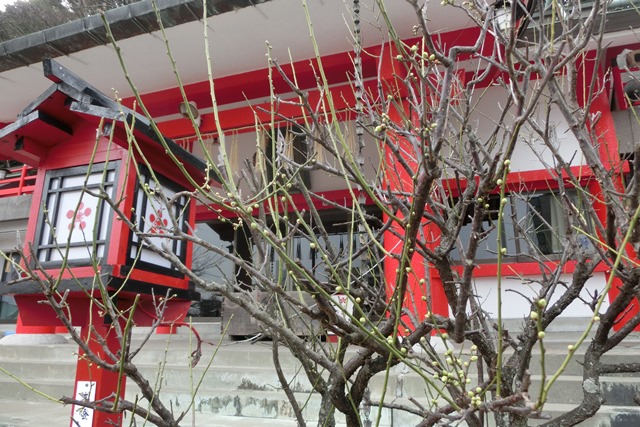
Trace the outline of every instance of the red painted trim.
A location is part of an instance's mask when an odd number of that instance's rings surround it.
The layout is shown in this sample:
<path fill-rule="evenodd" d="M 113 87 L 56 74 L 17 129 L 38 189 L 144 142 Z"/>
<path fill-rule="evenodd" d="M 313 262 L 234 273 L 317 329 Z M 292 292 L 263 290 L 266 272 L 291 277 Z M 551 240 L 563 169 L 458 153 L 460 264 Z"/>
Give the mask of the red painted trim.
<path fill-rule="evenodd" d="M 595 144 L 598 148 L 601 159 L 607 168 L 616 171 L 620 166 L 620 160 L 618 142 L 615 130 L 614 120 L 610 109 L 611 103 L 608 94 L 604 89 L 605 83 L 605 79 L 602 69 L 602 65 L 599 61 L 596 51 L 590 51 L 583 57 L 581 66 L 579 70 L 576 90 L 579 102 L 581 106 L 585 106 L 589 100 L 589 113 L 591 117 L 600 117 L 592 123 L 590 120 L 587 125 L 592 128 L 596 139 Z M 596 78 L 593 95 L 588 92 L 593 77 Z"/>
<path fill-rule="evenodd" d="M 606 51 L 605 67 L 616 67 L 616 59 L 619 54 L 626 49 L 628 49 L 632 51 L 640 49 L 640 43 L 632 43 L 632 44 L 610 47 Z"/>
<path fill-rule="evenodd" d="M 541 265 L 536 262 L 511 262 L 507 259 L 501 266 L 500 272 L 498 269 L 498 265 L 494 263 L 478 264 L 477 268 L 474 270 L 473 277 L 497 277 L 498 275 L 507 276 L 533 276 L 542 274 Z M 562 273 L 567 274 L 572 274 L 575 270 L 575 261 L 569 261 L 562 266 Z M 550 270 L 554 270 L 558 267 L 559 263 L 554 261 L 547 261 L 542 263 L 543 268 Z M 597 272 L 604 272 L 608 270 L 607 266 L 603 264 L 599 264 L 594 271 Z M 463 266 L 455 266 L 456 271 L 461 275 Z M 432 274 L 438 277 L 440 277 L 436 269 Z"/>
<path fill-rule="evenodd" d="M 508 192 L 533 191 L 540 191 L 553 190 L 558 188 L 558 177 L 555 172 L 547 169 L 513 172 L 509 174 L 507 178 L 506 187 Z M 466 189 L 466 180 L 463 179 L 459 180 L 453 178 L 442 180 L 442 186 L 451 197 L 457 197 L 460 191 Z M 585 166 L 572 166 L 570 169 L 572 174 L 577 178 L 580 185 L 585 187 L 593 178 L 593 173 L 589 167 Z M 568 187 L 572 187 L 572 183 L 569 179 L 569 175 L 564 171 L 562 171 L 562 178 Z M 499 194 L 500 188 L 497 186 L 491 194 Z M 475 182 L 479 182 L 478 176 Z"/>
<path fill-rule="evenodd" d="M 596 140 L 592 142 L 598 149 L 599 155 L 605 168 L 611 172 L 613 182 L 619 194 L 624 194 L 623 173 L 628 164 L 620 160 L 618 141 L 610 108 L 611 104 L 607 91 L 601 89 L 606 88 L 606 81 L 603 71 L 603 64 L 599 62 L 596 52 L 587 52 L 583 59 L 579 69 L 577 87 L 578 100 L 582 108 L 589 102 L 589 117 L 598 117 L 598 120 L 586 122 Z M 602 190 L 598 182 L 594 180 L 590 186 L 590 191 L 594 196 L 593 205 L 602 223 L 607 225 L 607 206 L 603 203 Z M 624 320 L 630 318 L 640 311 L 637 301 L 633 301 L 625 315 L 621 317 L 622 322 L 615 323 L 614 329 L 618 329 L 624 324 Z M 608 292 L 609 301 L 615 300 L 619 293 L 617 288 L 618 284 L 614 279 L 614 284 Z M 630 244 L 624 249 L 632 260 L 637 255 Z M 595 98 L 587 91 L 594 76 L 596 77 L 594 88 Z M 640 325 L 635 329 L 640 331 Z M 613 55 L 614 51 L 606 54 Z"/>
<path fill-rule="evenodd" d="M 257 128 L 269 129 L 271 122 L 271 116 L 264 111 L 259 111 L 254 107 L 247 106 L 231 110 L 219 112 L 219 119 L 225 134 L 234 133 L 240 134 L 250 132 L 255 132 Z M 177 119 L 169 121 L 158 123 L 158 127 L 164 135 L 169 138 L 179 140 L 179 145 L 193 145 L 197 140 L 195 130 L 188 119 Z M 278 116 L 273 117 L 276 126 L 284 122 L 283 117 L 289 122 L 294 121 L 301 125 L 305 122 L 299 107 L 287 105 L 278 108 Z M 203 114 L 199 128 L 201 136 L 214 134 L 218 132 L 213 114 Z M 336 108 L 338 120 L 349 120 L 355 117 L 354 113 L 342 102 L 337 102 L 340 108 Z M 258 107 L 268 110 L 270 108 L 267 104 L 263 104 Z"/>
<path fill-rule="evenodd" d="M 270 95 L 269 78 L 269 69 L 265 68 L 235 75 L 220 77 L 214 80 L 217 105 L 222 106 L 228 104 L 266 97 Z M 178 113 L 178 106 L 183 100 L 176 82 L 176 87 L 142 95 L 143 102 L 152 117 L 161 117 Z M 352 52 L 342 52 L 322 57 L 322 66 L 329 84 L 341 84 L 347 82 L 353 71 Z M 298 85 L 301 89 L 305 90 L 317 87 L 318 71 L 318 64 L 316 59 L 303 59 L 292 64 L 282 64 L 282 68 L 288 78 L 292 79 L 295 69 L 295 78 Z M 209 80 L 196 83 L 185 85 L 184 89 L 188 99 L 196 103 L 200 109 L 212 107 Z M 279 94 L 292 93 L 290 86 L 277 70 L 272 70 L 274 93 Z M 375 57 L 370 55 L 362 55 L 364 78 L 374 77 L 377 70 Z M 135 98 L 127 98 L 122 103 L 132 108 Z"/>
<path fill-rule="evenodd" d="M 112 395 L 116 390 L 120 390 L 120 398 L 124 398 L 126 383 L 126 376 L 106 369 L 102 369 L 85 357 L 85 352 L 79 348 L 75 378 L 74 397 L 79 392 L 86 391 L 78 389 L 79 382 L 84 382 L 88 381 L 94 383 L 95 400 L 99 401 L 104 399 L 108 402 L 113 401 Z M 118 354 L 121 348 L 120 342 L 113 328 L 105 324 L 102 316 L 94 309 L 94 318 L 91 328 L 82 326 L 81 333 L 82 340 L 87 343 L 91 351 L 105 361 L 111 362 L 100 340 L 105 342 L 109 351 L 113 354 Z M 123 421 L 123 413 L 117 413 L 113 414 L 100 411 L 94 411 L 91 426 L 100 427 L 110 425 L 121 426 Z M 70 427 L 78 426 L 74 419 L 78 421 L 81 419 L 75 411 L 81 409 L 72 404 Z"/>
<path fill-rule="evenodd" d="M 372 199 L 365 194 L 359 191 L 354 191 L 355 199 L 348 190 L 331 190 L 333 191 L 318 192 L 317 196 L 313 196 L 313 205 L 316 210 L 326 210 L 333 209 L 333 206 L 326 204 L 320 197 L 333 202 L 346 205 L 355 201 L 362 205 L 369 206 L 373 205 Z M 214 221 L 223 218 L 229 219 L 238 217 L 238 214 L 219 205 L 212 204 L 210 205 L 198 205 L 196 211 L 196 222 Z M 286 207 L 288 212 L 306 209 L 308 206 L 304 197 L 300 194 L 291 194 L 292 202 L 288 202 Z M 278 202 L 279 211 L 284 213 L 284 208 L 280 202 Z M 264 201 L 263 205 L 266 210 L 270 210 L 268 202 Z M 252 215 L 258 215 L 258 210 L 254 209 Z"/>
<path fill-rule="evenodd" d="M 269 125 L 272 119 L 272 107 L 270 103 L 266 102 L 255 105 L 220 111 L 219 116 L 220 124 L 225 132 L 245 128 L 255 130 L 256 122 L 260 125 Z M 157 124 L 160 131 L 169 138 L 179 138 L 195 135 L 194 127 L 188 119 L 177 119 Z M 331 88 L 334 109 L 344 116 L 344 112 L 355 104 L 354 90 L 351 85 L 346 84 Z M 273 117 L 277 123 L 282 117 L 291 118 L 302 118 L 305 113 L 302 108 L 293 104 L 299 102 L 297 97 L 288 97 L 276 106 L 276 113 Z M 199 128 L 201 133 L 214 133 L 218 131 L 213 113 L 201 114 L 201 123 Z M 309 102 L 311 106 L 319 105 L 322 96 L 318 90 L 309 91 Z M 375 90 L 377 83 L 370 81 L 365 83 L 365 90 Z"/>
<path fill-rule="evenodd" d="M 57 326 L 51 324 L 39 325 L 25 325 L 23 321 L 23 315 L 19 312 L 18 314 L 16 328 L 16 334 L 52 334 L 56 333 Z M 30 317 L 27 312 L 26 318 L 29 319 Z"/>
<path fill-rule="evenodd" d="M 269 67 L 233 75 L 215 78 L 214 83 L 217 105 L 223 106 L 228 104 L 270 96 L 269 77 Z M 152 117 L 160 117 L 178 114 L 178 105 L 184 101 L 176 81 L 176 87 L 141 95 L 142 101 Z M 321 57 L 321 63 L 329 85 L 343 84 L 350 81 L 353 71 L 353 52 L 341 52 Z M 303 90 L 316 90 L 319 76 L 318 69 L 318 61 L 314 58 L 297 61 L 292 64 L 282 64 L 282 69 L 291 80 L 295 72 L 295 77 L 298 87 Z M 379 69 L 377 64 L 381 57 L 387 63 L 395 58 L 396 46 L 388 44 L 368 46 L 362 56 L 363 79 L 376 78 Z M 475 26 L 439 34 L 433 38 L 446 54 L 448 48 L 457 44 L 461 45 L 472 46 L 480 35 L 480 29 Z M 209 80 L 183 86 L 188 100 L 196 103 L 199 109 L 206 109 L 212 106 Z M 274 92 L 279 95 L 293 92 L 288 84 L 274 68 L 272 71 Z M 493 48 L 493 36 L 489 33 L 480 53 L 488 56 Z M 401 75 L 404 67 L 394 66 L 389 72 L 388 77 Z M 408 46 L 414 44 L 421 45 L 420 38 L 412 38 L 405 41 Z M 128 98 L 123 101 L 124 105 L 133 108 L 136 98 Z M 460 55 L 459 60 L 471 59 L 471 55 Z"/>
<path fill-rule="evenodd" d="M 153 170 L 160 171 L 163 176 L 188 189 L 192 189 L 188 179 L 171 157 L 167 153 L 161 144 L 151 137 L 136 131 L 135 135 L 137 143 L 145 157 L 146 162 L 141 159 L 138 148 L 132 148 L 133 154 L 137 162 L 145 165 L 147 161 Z M 123 158 L 128 156 L 126 150 L 129 146 L 127 131 L 122 123 L 117 123 L 114 132 L 114 143 L 121 145 L 124 153 Z M 178 158 L 177 161 L 186 169 L 186 174 L 196 181 L 203 182 L 204 178 L 204 171 L 192 164 Z"/>
<path fill-rule="evenodd" d="M 37 170 L 36 180 L 32 197 L 32 201 L 29 213 L 29 219 L 27 223 L 27 228 L 25 234 L 25 241 L 23 251 L 26 255 L 31 253 L 31 246 L 37 244 L 36 231 L 38 223 L 38 219 L 40 218 L 40 212 L 43 196 L 44 184 L 47 171 L 43 167 Z"/>
<path fill-rule="evenodd" d="M 131 280 L 160 285 L 167 288 L 180 289 L 188 289 L 188 279 L 184 278 L 177 278 L 154 272 L 140 269 L 135 269 L 127 276 L 122 273 L 122 266 L 115 266 L 121 268 L 117 269 L 114 268 L 114 275 L 118 275 L 123 278 L 127 277 Z M 164 297 L 164 295 L 156 295 L 159 297 Z"/>
<path fill-rule="evenodd" d="M 13 197 L 33 193 L 35 190 L 36 175 L 29 175 L 29 172 L 33 169 L 25 164 L 23 167 L 10 170 L 9 174 L 14 175 L 15 173 L 19 173 L 19 175 L 15 177 L 7 178 L 0 180 L 0 197 Z"/>
<path fill-rule="evenodd" d="M 407 236 L 405 226 L 395 220 L 391 226 L 391 230 L 385 233 L 383 243 L 385 250 L 391 255 L 384 257 L 384 270 L 387 298 L 394 306 L 392 298 L 398 298 L 397 291 L 403 280 L 406 288 L 402 303 L 402 310 L 412 315 L 399 314 L 401 321 L 399 333 L 403 335 L 411 332 L 425 317 L 428 310 L 438 314 L 447 315 L 448 311 L 446 298 L 442 299 L 442 284 L 440 280 L 432 280 L 431 270 L 428 266 L 423 257 L 415 252 L 407 255 L 410 259 L 410 265 L 401 266 Z M 405 168 L 400 167 L 395 170 L 386 170 L 384 181 L 390 191 L 407 191 L 411 192 L 415 185 L 414 181 Z M 408 101 L 403 99 L 401 106 L 389 110 L 390 121 L 415 120 L 415 116 L 406 117 L 406 111 L 415 114 Z M 401 153 L 412 153 L 411 143 L 403 138 L 397 138 Z M 384 150 L 388 165 L 396 164 L 393 153 L 386 146 Z M 425 235 L 431 236 L 431 227 L 423 220 L 418 226 L 424 230 Z M 416 167 L 416 160 L 407 154 L 403 159 L 411 167 Z M 398 211 L 395 215 L 402 215 Z M 417 230 L 418 236 L 421 231 Z M 384 220 L 389 219 L 385 216 Z"/>
<path fill-rule="evenodd" d="M 614 324 L 614 330 L 618 330 L 628 321 L 632 320 L 635 315 L 640 311 L 640 302 L 637 297 L 632 300 L 627 308 L 616 320 Z M 613 279 L 611 288 L 608 294 L 610 302 L 616 299 L 620 293 L 620 288 L 622 285 L 622 281 L 618 277 L 614 277 Z M 611 271 L 607 271 L 605 275 L 607 282 L 610 280 L 611 275 Z M 640 326 L 634 329 L 637 333 L 640 329 Z"/>
<path fill-rule="evenodd" d="M 132 162 L 128 162 L 123 160 L 120 165 L 118 177 L 118 183 L 115 196 L 117 200 L 121 200 L 120 210 L 127 216 L 131 212 L 135 198 L 135 187 L 137 180 L 136 170 Z M 125 223 L 117 219 L 115 213 L 111 226 L 111 236 L 107 261 L 109 265 L 113 265 L 117 266 L 126 264 L 127 260 L 128 243 L 131 235 L 131 231 Z"/>

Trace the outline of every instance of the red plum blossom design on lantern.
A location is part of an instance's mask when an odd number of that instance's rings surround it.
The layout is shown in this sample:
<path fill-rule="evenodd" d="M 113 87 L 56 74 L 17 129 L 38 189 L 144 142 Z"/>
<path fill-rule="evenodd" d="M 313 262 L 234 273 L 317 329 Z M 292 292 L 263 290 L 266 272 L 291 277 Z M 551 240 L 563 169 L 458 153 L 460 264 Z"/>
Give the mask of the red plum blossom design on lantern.
<path fill-rule="evenodd" d="M 150 214 L 149 219 L 151 226 L 150 233 L 155 234 L 164 234 L 165 232 L 163 228 L 166 228 L 168 225 L 168 220 L 165 218 L 163 218 L 163 211 L 159 210 L 157 213 L 157 218 L 154 213 Z"/>
<path fill-rule="evenodd" d="M 84 203 L 80 202 L 78 206 L 77 211 L 73 209 L 69 210 L 66 214 L 66 217 L 72 221 L 68 224 L 68 229 L 71 230 L 74 225 L 78 227 L 83 231 L 86 227 L 86 220 L 92 212 L 91 208 L 87 207 L 85 209 Z"/>

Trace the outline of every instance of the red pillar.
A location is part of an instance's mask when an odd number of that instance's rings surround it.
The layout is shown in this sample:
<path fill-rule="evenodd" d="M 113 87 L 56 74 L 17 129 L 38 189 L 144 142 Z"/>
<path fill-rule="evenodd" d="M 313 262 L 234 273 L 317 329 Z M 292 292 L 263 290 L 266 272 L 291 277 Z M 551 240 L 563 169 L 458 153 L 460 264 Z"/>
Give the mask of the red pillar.
<path fill-rule="evenodd" d="M 612 116 L 608 91 L 604 90 L 606 83 L 602 70 L 595 66 L 601 62 L 596 61 L 596 52 L 591 51 L 583 60 L 579 74 L 578 85 L 578 100 L 581 106 L 585 105 L 589 99 L 589 93 L 583 89 L 589 87 L 592 76 L 597 76 L 597 81 L 594 90 L 595 96 L 591 100 L 588 113 L 593 117 L 599 117 L 591 126 L 591 131 L 595 136 L 599 155 L 605 168 L 611 171 L 613 182 L 620 194 L 624 194 L 623 173 L 614 121 Z M 590 192 L 595 195 L 593 204 L 602 223 L 606 225 L 607 217 L 606 213 L 607 207 L 602 201 L 602 189 L 598 182 L 594 181 L 589 186 Z M 615 330 L 619 329 L 625 322 L 639 312 L 638 300 L 634 299 L 629 305 L 628 309 L 614 326 Z M 620 279 L 614 278 L 608 294 L 609 301 L 613 301 L 619 294 Z M 621 250 L 626 250 L 631 259 L 635 256 L 630 246 Z M 607 272 L 605 276 L 608 283 L 611 272 Z M 640 331 L 640 325 L 636 330 Z"/>
<path fill-rule="evenodd" d="M 415 252 L 411 254 L 410 271 L 407 275 L 407 290 L 402 303 L 403 309 L 411 314 L 402 316 L 401 320 L 409 330 L 416 326 L 412 318 L 418 323 L 423 321 L 427 312 L 448 315 L 448 306 L 440 278 L 428 264 L 424 258 Z M 396 106 L 389 109 L 389 118 L 391 122 L 400 123 L 415 119 L 413 110 L 405 98 L 407 92 L 402 81 L 402 77 L 407 71 L 403 64 L 395 59 L 396 49 L 392 47 L 389 51 L 388 57 L 384 57 L 381 69 L 381 78 L 385 81 Z M 414 188 L 414 179 L 396 160 L 390 150 L 386 150 L 386 160 L 385 185 L 392 191 L 396 190 L 410 193 Z M 391 229 L 384 237 L 384 246 L 386 251 L 393 254 L 398 254 L 402 253 L 405 233 L 404 228 L 396 222 L 392 225 Z M 399 271 L 400 266 L 397 260 L 387 256 L 384 261 L 384 267 L 388 298 L 393 297 L 398 281 L 398 274 L 405 274 Z M 387 135 L 391 138 L 397 138 L 396 143 L 403 147 L 403 160 L 409 165 L 417 169 L 414 147 L 403 138 L 396 135 Z M 421 224 L 422 230 L 429 239 L 438 239 L 423 219 Z M 401 324 L 399 333 L 403 334 L 407 332 Z M 401 217 L 400 211 L 394 214 Z M 385 216 L 384 221 L 389 218 Z"/>
<path fill-rule="evenodd" d="M 118 373 L 103 369 L 85 357 L 85 353 L 81 348 L 78 358 L 74 394 L 74 398 L 78 400 L 87 399 L 91 401 L 98 401 L 118 392 L 119 385 L 119 396 L 124 397 L 126 378 Z M 88 343 L 90 350 L 108 363 L 116 363 L 108 357 L 98 338 L 105 341 L 110 352 L 114 354 L 120 349 L 120 343 L 112 327 L 96 322 L 92 327 L 86 326 L 82 327 L 81 335 L 84 342 Z M 122 414 L 111 414 L 74 405 L 72 410 L 70 427 L 89 427 L 122 426 Z M 113 404 L 114 399 L 110 398 L 102 405 L 109 408 Z"/>

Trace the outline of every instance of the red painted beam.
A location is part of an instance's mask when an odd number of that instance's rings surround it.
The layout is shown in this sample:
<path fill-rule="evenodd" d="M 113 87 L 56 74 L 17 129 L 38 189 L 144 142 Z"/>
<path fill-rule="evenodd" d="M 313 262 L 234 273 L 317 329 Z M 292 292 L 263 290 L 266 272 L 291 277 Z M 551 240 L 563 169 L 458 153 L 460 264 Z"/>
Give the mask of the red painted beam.
<path fill-rule="evenodd" d="M 332 205 L 326 203 L 325 200 L 345 205 L 359 198 L 364 198 L 358 202 L 364 206 L 371 206 L 373 203 L 372 199 L 360 191 L 354 191 L 355 199 L 348 190 L 334 190 L 330 191 L 320 192 L 315 196 L 312 196 L 314 209 L 323 210 L 333 209 Z M 237 214 L 218 205 L 198 205 L 196 212 L 196 222 L 202 222 L 219 220 L 221 218 L 236 218 Z M 300 210 L 307 209 L 308 206 L 304 198 L 301 194 L 291 194 L 292 202 L 287 204 L 287 209 L 289 213 L 295 209 Z M 269 210 L 268 202 L 264 202 L 265 209 Z M 253 215 L 258 215 L 258 210 L 254 208 Z M 279 204 L 281 214 L 284 210 L 281 204 Z"/>
<path fill-rule="evenodd" d="M 269 79 L 269 68 L 263 69 L 250 71 L 237 75 L 221 77 L 214 80 L 217 105 L 222 105 L 270 96 Z M 152 117 L 161 117 L 178 113 L 178 106 L 183 100 L 178 86 L 164 90 L 142 95 L 143 102 Z M 348 82 L 353 71 L 352 52 L 344 52 L 339 54 L 328 55 L 322 58 L 322 66 L 329 84 L 339 84 Z M 280 65 L 288 79 L 293 79 L 294 73 L 297 84 L 301 89 L 309 89 L 316 88 L 319 77 L 317 59 L 305 59 L 294 63 Z M 184 89 L 188 99 L 196 103 L 200 109 L 210 108 L 212 104 L 209 81 L 205 80 L 201 82 L 185 85 Z M 274 92 L 278 94 L 291 93 L 291 87 L 275 68 L 272 71 Z M 376 73 L 375 58 L 367 55 L 363 55 L 363 62 L 364 78 L 372 77 Z M 126 106 L 133 107 L 134 98 L 127 98 L 123 102 Z"/>
<path fill-rule="evenodd" d="M 236 75 L 220 77 L 214 79 L 217 104 L 221 106 L 228 104 L 270 96 L 269 79 L 269 68 L 249 71 Z M 142 95 L 143 102 L 152 117 L 161 117 L 178 113 L 178 106 L 183 100 L 178 86 Z M 329 84 L 334 85 L 348 82 L 353 74 L 353 52 L 342 52 L 323 56 L 321 63 Z M 307 90 L 316 88 L 319 80 L 318 61 L 314 58 L 297 61 L 292 64 L 280 64 L 286 78 L 293 79 L 295 69 L 296 84 L 300 89 Z M 478 38 L 481 29 L 475 27 L 434 35 L 434 42 L 446 53 L 453 45 L 472 46 Z M 209 80 L 199 82 L 185 85 L 184 89 L 188 99 L 196 103 L 201 110 L 212 107 Z M 389 49 L 389 45 L 376 45 L 365 48 L 366 54 L 362 55 L 363 79 L 374 78 L 378 72 L 379 56 Z M 272 71 L 274 92 L 278 94 L 291 93 L 291 87 L 275 68 Z M 481 55 L 489 55 L 493 46 L 491 34 L 481 49 Z M 414 38 L 404 41 L 408 46 L 421 44 L 420 38 Z M 134 105 L 135 98 L 127 98 L 122 102 L 130 108 Z M 465 60 L 472 57 L 469 55 L 463 55 L 457 60 Z"/>
<path fill-rule="evenodd" d="M 255 105 L 236 108 L 219 112 L 219 119 L 222 127 L 225 131 L 246 128 L 254 128 L 257 119 L 261 124 L 268 124 L 271 120 L 271 106 L 268 102 Z M 171 138 L 178 138 L 190 136 L 196 134 L 189 119 L 178 119 L 170 121 L 159 123 L 158 127 L 163 134 Z M 339 112 L 346 110 L 355 104 L 354 90 L 349 83 L 332 88 L 333 108 Z M 292 103 L 279 103 L 275 109 L 275 120 L 280 122 L 280 117 L 295 118 L 301 117 L 304 113 L 301 107 L 294 104 L 299 102 L 297 98 L 289 98 L 282 101 L 288 101 Z M 213 113 L 201 115 L 200 132 L 205 134 L 218 132 Z M 313 106 L 319 105 L 321 100 L 321 94 L 317 91 L 309 92 L 309 103 Z M 371 81 L 365 83 L 365 90 L 377 90 L 377 82 Z"/>

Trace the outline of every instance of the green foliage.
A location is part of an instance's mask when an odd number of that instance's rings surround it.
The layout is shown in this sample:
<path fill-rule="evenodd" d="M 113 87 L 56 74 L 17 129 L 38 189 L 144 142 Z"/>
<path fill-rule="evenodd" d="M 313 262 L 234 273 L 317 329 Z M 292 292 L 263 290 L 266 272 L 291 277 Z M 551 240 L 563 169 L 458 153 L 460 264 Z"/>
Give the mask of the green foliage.
<path fill-rule="evenodd" d="M 74 17 L 73 13 L 62 5 L 59 0 L 33 0 L 31 1 L 19 1 L 6 7 L 5 11 L 0 13 L 0 40 L 4 41 L 23 36 L 71 21 Z"/>
<path fill-rule="evenodd" d="M 133 3 L 133 0 L 72 0 L 67 1 L 55 0 L 34 0 L 24 1 L 20 0 L 13 4 L 7 5 L 4 11 L 0 11 L 0 42 L 24 36 L 82 18 L 100 13 L 107 10 Z"/>

